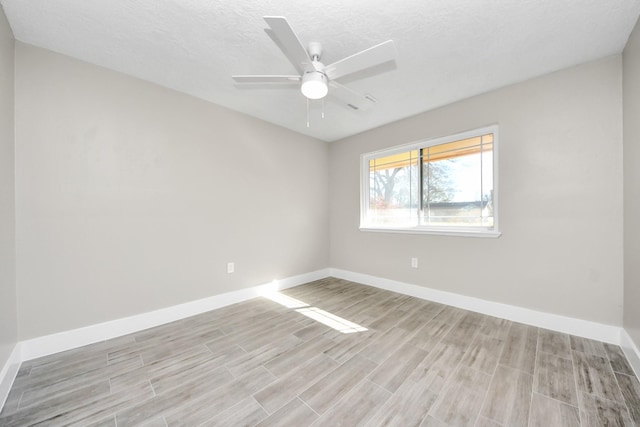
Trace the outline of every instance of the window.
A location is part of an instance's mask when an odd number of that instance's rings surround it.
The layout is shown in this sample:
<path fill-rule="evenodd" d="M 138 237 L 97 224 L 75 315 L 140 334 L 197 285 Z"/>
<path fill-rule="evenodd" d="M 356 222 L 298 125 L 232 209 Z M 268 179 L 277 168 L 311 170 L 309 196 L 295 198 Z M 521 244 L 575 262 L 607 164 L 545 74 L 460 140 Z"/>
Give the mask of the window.
<path fill-rule="evenodd" d="M 497 204 L 497 191 L 496 154 L 498 142 L 497 125 L 485 128 L 437 139 L 366 154 L 362 156 L 361 229 L 373 231 L 390 231 L 498 237 Z"/>

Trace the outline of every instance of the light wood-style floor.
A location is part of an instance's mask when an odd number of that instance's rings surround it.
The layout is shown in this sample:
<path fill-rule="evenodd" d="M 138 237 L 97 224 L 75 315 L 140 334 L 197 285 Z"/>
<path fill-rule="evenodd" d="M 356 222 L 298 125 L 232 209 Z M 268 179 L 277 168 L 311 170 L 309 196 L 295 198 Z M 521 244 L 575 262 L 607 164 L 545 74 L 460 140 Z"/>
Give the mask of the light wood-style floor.
<path fill-rule="evenodd" d="M 262 297 L 145 331 L 24 363 L 0 415 L 0 425 L 205 426 L 353 426 L 357 425 L 438 426 L 640 426 L 640 385 L 619 347 L 507 321 L 337 279 L 329 278 L 287 290 L 274 297 L 278 302 Z"/>

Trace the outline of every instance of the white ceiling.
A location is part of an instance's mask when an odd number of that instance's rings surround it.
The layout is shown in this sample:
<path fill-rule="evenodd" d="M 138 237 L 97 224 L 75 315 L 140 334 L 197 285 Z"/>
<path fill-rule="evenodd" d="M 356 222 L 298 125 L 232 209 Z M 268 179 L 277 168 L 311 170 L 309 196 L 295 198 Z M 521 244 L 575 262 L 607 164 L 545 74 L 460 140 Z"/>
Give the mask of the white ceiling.
<path fill-rule="evenodd" d="M 598 58 L 621 52 L 640 13 L 640 0 L 628 0 L 363 0 L 336 1 L 296 0 L 235 1 L 227 0 L 0 0 L 17 39 L 153 82 L 327 141 L 332 141 L 493 89 Z M 363 73 L 340 80 L 349 88 L 375 97 L 379 101 L 371 111 L 355 112 L 327 101 L 324 120 L 320 116 L 321 101 L 311 101 L 310 127 L 306 127 L 306 100 L 297 89 L 237 88 L 231 78 L 231 74 L 295 74 L 295 69 L 263 30 L 266 26 L 264 15 L 285 16 L 303 43 L 318 41 L 324 45 L 323 63 L 327 64 L 389 39 L 394 40 L 398 54 L 395 67 L 379 67 L 379 74 Z"/>

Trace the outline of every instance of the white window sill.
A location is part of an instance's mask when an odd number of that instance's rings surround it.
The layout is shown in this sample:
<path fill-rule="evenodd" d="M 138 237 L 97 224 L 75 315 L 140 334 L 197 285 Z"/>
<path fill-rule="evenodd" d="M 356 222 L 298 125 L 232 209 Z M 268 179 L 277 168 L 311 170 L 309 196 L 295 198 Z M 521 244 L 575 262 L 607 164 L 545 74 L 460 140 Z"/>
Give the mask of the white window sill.
<path fill-rule="evenodd" d="M 360 226 L 359 231 L 370 232 L 399 233 L 404 234 L 423 234 L 445 236 L 467 237 L 482 238 L 496 238 L 500 237 L 502 233 L 494 230 L 464 230 L 442 229 L 420 228 L 416 227 L 412 228 L 402 228 L 366 227 Z"/>

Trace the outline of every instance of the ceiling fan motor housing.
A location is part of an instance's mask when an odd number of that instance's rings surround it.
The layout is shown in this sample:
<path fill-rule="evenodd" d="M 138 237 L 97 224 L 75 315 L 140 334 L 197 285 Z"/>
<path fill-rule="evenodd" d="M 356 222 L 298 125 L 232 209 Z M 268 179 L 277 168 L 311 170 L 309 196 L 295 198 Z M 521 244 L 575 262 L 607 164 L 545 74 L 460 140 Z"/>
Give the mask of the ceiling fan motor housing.
<path fill-rule="evenodd" d="M 322 47 L 321 43 L 317 42 L 310 42 L 308 45 L 308 53 L 310 57 L 313 61 L 317 61 L 321 58 L 322 52 Z"/>

